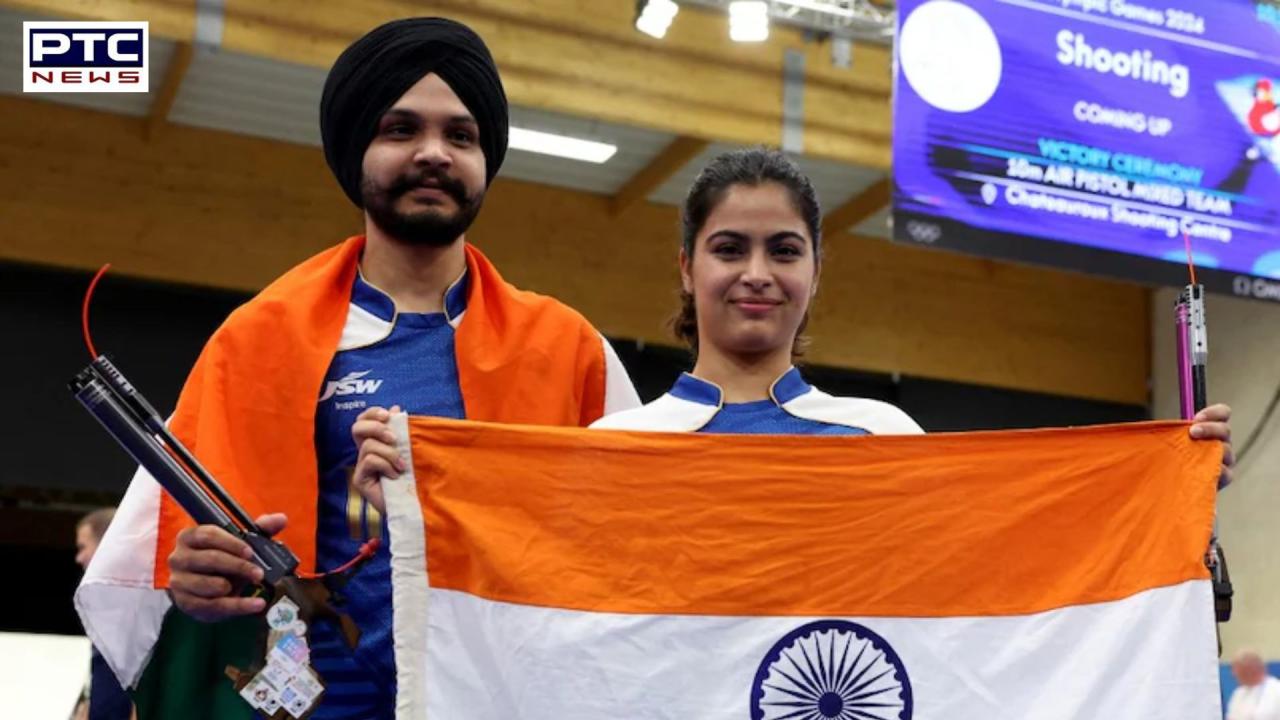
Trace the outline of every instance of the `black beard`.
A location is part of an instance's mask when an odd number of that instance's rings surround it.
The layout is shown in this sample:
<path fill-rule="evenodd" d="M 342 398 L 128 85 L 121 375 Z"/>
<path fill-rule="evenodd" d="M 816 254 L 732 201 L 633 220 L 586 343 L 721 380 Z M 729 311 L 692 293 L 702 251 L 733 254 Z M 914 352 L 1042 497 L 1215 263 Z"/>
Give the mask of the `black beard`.
<path fill-rule="evenodd" d="M 400 177 L 388 187 L 381 187 L 367 177 L 362 180 L 362 196 L 364 208 L 375 225 L 391 238 L 409 245 L 436 247 L 447 247 L 461 237 L 473 222 L 481 206 L 484 195 L 483 191 L 474 196 L 468 196 L 465 187 L 461 182 L 438 171 L 425 170 Z M 421 186 L 429 178 L 437 182 L 440 190 L 458 203 L 458 210 L 450 215 L 437 208 L 429 208 L 413 213 L 402 213 L 394 205 L 401 196 Z"/>

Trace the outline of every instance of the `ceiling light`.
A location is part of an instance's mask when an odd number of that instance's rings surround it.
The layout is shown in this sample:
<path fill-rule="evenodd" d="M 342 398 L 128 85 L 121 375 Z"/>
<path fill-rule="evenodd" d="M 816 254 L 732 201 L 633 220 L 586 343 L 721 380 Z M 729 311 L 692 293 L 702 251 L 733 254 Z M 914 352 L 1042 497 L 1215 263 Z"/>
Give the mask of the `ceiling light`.
<path fill-rule="evenodd" d="M 678 5 L 672 0 L 640 0 L 635 26 L 637 30 L 657 39 L 662 39 L 665 35 L 679 9 Z"/>
<path fill-rule="evenodd" d="M 616 145 L 539 131 L 510 127 L 508 145 L 514 149 L 599 164 L 606 162 L 618 151 Z"/>
<path fill-rule="evenodd" d="M 728 5 L 730 20 L 730 39 L 736 42 L 761 42 L 768 38 L 769 23 L 768 18 L 768 4 L 763 0 L 735 0 Z"/>

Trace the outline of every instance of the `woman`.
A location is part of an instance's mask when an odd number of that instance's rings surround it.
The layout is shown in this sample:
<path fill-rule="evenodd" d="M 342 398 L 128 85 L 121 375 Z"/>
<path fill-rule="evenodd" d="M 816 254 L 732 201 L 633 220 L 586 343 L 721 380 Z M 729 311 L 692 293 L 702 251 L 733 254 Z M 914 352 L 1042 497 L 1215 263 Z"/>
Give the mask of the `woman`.
<path fill-rule="evenodd" d="M 802 434 L 913 434 L 923 430 L 900 409 L 879 401 L 829 396 L 806 383 L 792 363 L 802 347 L 810 303 L 817 290 L 821 259 L 819 204 L 809 179 L 781 152 L 748 148 L 719 155 L 701 172 L 690 189 L 683 209 L 683 241 L 679 256 L 682 284 L 682 307 L 673 325 L 676 332 L 696 353 L 694 370 L 681 376 L 668 393 L 645 406 L 602 418 L 592 428 L 735 433 Z"/>
<path fill-rule="evenodd" d="M 697 357 L 692 371 L 681 376 L 667 393 L 649 404 L 603 417 L 590 427 L 603 429 L 770 434 L 915 434 L 923 431 L 908 415 L 890 404 L 866 399 L 833 397 L 807 384 L 794 366 L 811 302 L 816 293 L 821 264 L 820 209 L 810 180 L 781 152 L 755 148 L 721 154 L 698 175 L 686 199 L 682 214 L 683 242 L 679 257 L 683 306 L 673 325 L 678 336 L 689 344 Z M 379 476 L 396 477 L 405 469 L 394 448 L 394 438 L 386 427 L 387 410 L 375 407 L 362 413 L 352 432 L 361 449 L 354 477 L 357 487 L 378 508 L 381 504 Z M 1229 440 L 1229 407 L 1217 404 L 1200 412 L 1191 431 L 1193 438 Z M 1220 487 L 1229 483 L 1233 458 L 1227 445 Z"/>

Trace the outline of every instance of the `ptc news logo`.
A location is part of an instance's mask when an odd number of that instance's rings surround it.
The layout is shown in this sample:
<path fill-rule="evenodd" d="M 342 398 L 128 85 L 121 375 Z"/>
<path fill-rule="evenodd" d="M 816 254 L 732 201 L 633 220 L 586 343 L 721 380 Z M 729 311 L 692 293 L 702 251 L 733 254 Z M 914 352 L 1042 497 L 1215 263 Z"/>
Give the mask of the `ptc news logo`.
<path fill-rule="evenodd" d="M 23 24 L 23 92 L 148 92 L 148 22 L 101 22 L 27 21 Z"/>

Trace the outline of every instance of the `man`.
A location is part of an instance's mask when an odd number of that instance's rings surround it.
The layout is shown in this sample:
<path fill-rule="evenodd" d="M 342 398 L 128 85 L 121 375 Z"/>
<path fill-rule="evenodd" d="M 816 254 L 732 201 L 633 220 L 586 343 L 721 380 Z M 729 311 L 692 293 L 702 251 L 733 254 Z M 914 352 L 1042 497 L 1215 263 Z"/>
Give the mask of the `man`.
<path fill-rule="evenodd" d="M 1263 659 L 1255 650 L 1242 650 L 1234 656 L 1231 666 L 1232 671 L 1239 684 L 1232 694 L 1227 709 L 1226 720 L 1280 720 L 1280 680 L 1269 675 Z"/>
<path fill-rule="evenodd" d="M 496 68 L 482 40 L 463 25 L 436 17 L 389 22 L 361 38 L 341 55 L 329 74 L 320 105 L 325 157 L 347 196 L 364 211 L 366 232 L 301 264 L 234 313 L 209 342 L 186 384 L 170 427 L 250 511 L 288 511 L 260 518 L 261 527 L 280 536 L 300 556 L 303 570 L 332 568 L 351 558 L 367 537 L 386 537 L 385 523 L 348 485 L 356 454 L 349 427 L 364 407 L 398 405 L 413 413 L 494 421 L 585 426 L 604 414 L 639 404 L 635 391 L 608 343 L 577 313 L 548 298 L 516 290 L 463 238 L 505 156 L 508 128 L 507 102 Z M 261 612 L 264 600 L 240 596 L 239 588 L 262 577 L 242 543 L 215 527 L 186 528 L 180 509 L 153 490 L 131 504 L 141 522 L 154 517 L 155 533 L 136 546 L 150 566 L 132 556 L 119 559 L 134 573 L 103 571 L 83 585 L 77 601 L 87 626 L 132 623 L 134 629 L 110 627 L 120 649 L 108 657 L 126 682 L 163 697 L 188 680 L 176 659 L 206 645 L 218 659 L 194 661 L 216 674 L 234 657 L 247 664 L 243 643 L 230 648 L 236 617 Z M 313 627 L 312 662 L 326 682 L 326 694 L 313 718 L 391 718 L 394 714 L 395 679 L 388 558 L 385 548 L 342 590 L 363 637 L 353 654 L 323 622 Z M 182 612 L 220 628 L 210 637 L 148 595 L 147 623 L 125 618 L 101 587 L 146 574 L 149 570 Z M 183 708 L 199 707 L 213 717 L 247 709 L 223 678 L 209 695 L 172 697 Z M 137 638 L 156 637 L 154 650 Z"/>
<path fill-rule="evenodd" d="M 131 701 L 96 648 L 91 648 L 90 678 L 81 701 L 85 718 L 89 720 L 129 720 L 132 710 Z M 115 514 L 115 508 L 106 507 L 95 510 L 87 514 L 77 523 L 75 537 L 76 554 L 75 561 L 83 570 L 87 568 Z"/>
<path fill-rule="evenodd" d="M 75 544 L 76 550 L 75 561 L 82 569 L 86 569 L 115 514 L 115 508 L 106 507 L 95 510 L 82 517 L 76 527 Z"/>

